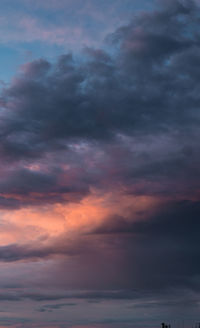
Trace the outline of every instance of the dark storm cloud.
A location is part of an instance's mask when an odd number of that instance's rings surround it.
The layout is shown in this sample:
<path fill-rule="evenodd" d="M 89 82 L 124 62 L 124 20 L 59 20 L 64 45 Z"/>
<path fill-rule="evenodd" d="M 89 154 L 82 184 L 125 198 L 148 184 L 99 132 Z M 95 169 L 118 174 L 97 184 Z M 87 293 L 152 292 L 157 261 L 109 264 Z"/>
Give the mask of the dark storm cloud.
<path fill-rule="evenodd" d="M 1 195 L 0 200 L 0 208 L 3 209 L 15 209 L 20 207 L 21 206 L 21 202 L 18 200 L 14 198 L 16 197 L 12 197 L 6 198 L 8 197 L 2 197 Z"/>
<path fill-rule="evenodd" d="M 52 186 L 54 186 L 56 182 L 56 177 L 52 174 L 47 174 L 35 171 L 36 172 L 26 169 L 20 169 L 22 170 L 15 171 L 9 175 L 9 176 L 4 179 L 1 180 L 0 193 L 4 192 L 7 193 L 16 193 L 16 189 L 20 194 L 20 191 L 26 194 L 26 193 L 33 192 L 46 192 L 51 190 Z"/>
<path fill-rule="evenodd" d="M 200 202 L 185 201 L 173 202 L 162 204 L 162 208 L 158 207 L 155 213 L 149 215 L 147 214 L 148 219 L 134 222 L 130 220 L 130 217 L 127 218 L 118 216 L 111 217 L 93 231 L 91 233 L 100 234 L 113 234 L 128 233 L 143 235 L 148 235 L 153 237 L 157 235 L 158 237 L 165 236 L 167 238 L 170 236 L 178 240 L 187 238 L 195 241 L 198 236 L 198 232 L 200 227 L 199 214 L 200 216 Z"/>
<path fill-rule="evenodd" d="M 60 167 L 48 168 L 48 172 L 43 172 L 39 170 L 32 170 L 25 168 L 18 168 L 9 171 L 0 181 L 0 208 L 2 209 L 6 208 L 10 209 L 14 209 L 29 205 L 41 205 L 45 203 L 52 203 L 64 201 L 64 196 L 67 202 L 66 195 L 68 195 L 68 201 L 76 201 L 89 193 L 89 187 L 88 183 L 91 179 L 83 177 L 81 182 L 79 178 L 79 185 L 72 180 L 65 184 L 61 183 L 64 172 Z M 79 172 L 75 174 L 71 169 L 69 175 L 72 174 L 78 178 L 80 176 Z"/>
<path fill-rule="evenodd" d="M 116 245 L 120 245 L 120 250 L 122 250 L 124 258 L 125 272 L 129 271 L 128 277 L 131 288 L 136 287 L 161 290 L 167 288 L 180 287 L 199 289 L 200 285 L 200 268 L 198 259 L 200 255 L 199 238 L 200 220 L 199 222 L 200 212 L 200 202 L 183 201 L 168 203 L 158 210 L 152 215 L 145 220 L 130 223 L 130 218 L 116 217 L 111 218 L 93 232 L 98 235 L 103 235 L 112 240 L 119 239 Z M 131 277 L 134 277 L 134 282 Z"/>
<path fill-rule="evenodd" d="M 133 193 L 156 193 L 169 194 L 169 188 L 178 193 L 197 192 L 196 178 L 199 174 L 198 166 L 199 158 L 198 144 L 199 132 L 199 66 L 200 43 L 199 38 L 199 7 L 192 1 L 175 1 L 164 1 L 158 10 L 139 14 L 126 26 L 120 28 L 107 38 L 112 46 L 110 54 L 100 49 L 85 48 L 82 61 L 73 58 L 71 54 L 60 56 L 56 63 L 51 63 L 44 59 L 34 61 L 23 66 L 20 73 L 13 80 L 9 87 L 3 89 L 1 93 L 0 131 L 0 148 L 1 162 L 7 164 L 0 186 L 1 197 L 0 206 L 14 208 L 29 204 L 37 204 L 39 200 L 28 199 L 28 195 L 35 193 L 40 194 L 41 202 L 63 202 L 63 193 L 80 193 L 78 199 L 88 193 L 91 186 L 99 188 L 106 185 L 105 181 L 118 181 L 122 184 L 128 184 Z M 74 175 L 73 168 L 79 170 L 72 182 L 60 185 L 58 181 L 63 180 L 61 167 L 65 164 L 71 166 L 68 175 Z M 46 160 L 46 167 L 44 171 L 40 168 L 35 172 L 26 167 L 32 163 L 39 165 Z M 27 194 L 27 201 L 19 200 L 16 194 Z M 91 156 L 94 164 L 92 169 L 88 164 Z M 81 144 L 85 146 L 84 150 L 74 148 Z M 131 140 L 122 142 L 120 138 L 127 138 Z M 99 150 L 103 155 L 95 158 Z M 115 153 L 119 144 L 119 156 Z"/>
<path fill-rule="evenodd" d="M 62 55 L 56 64 L 51 64 L 43 59 L 25 65 L 24 70 L 2 94 L 2 103 L 5 107 L 1 114 L 2 118 L 1 127 L 1 152 L 10 158 L 15 150 L 15 158 L 19 157 L 36 156 L 40 153 L 54 149 L 54 141 L 56 147 L 72 138 L 82 138 L 90 140 L 98 140 L 112 137 L 117 133 L 134 134 L 139 132 L 143 134 L 150 133 L 155 133 L 173 128 L 181 129 L 191 123 L 195 124 L 196 108 L 198 97 L 198 85 L 195 92 L 192 88 L 198 75 L 198 66 L 194 73 L 193 66 L 193 57 L 199 50 L 199 8 L 191 1 L 182 2 L 175 1 L 170 6 L 159 11 L 143 14 L 133 19 L 133 22 L 115 32 L 112 37 L 121 47 L 112 58 L 102 50 L 87 49 L 90 59 L 86 62 L 77 64 L 71 55 Z M 187 66 L 180 64 L 186 60 Z M 188 80 L 192 80 L 193 84 L 187 84 Z"/>

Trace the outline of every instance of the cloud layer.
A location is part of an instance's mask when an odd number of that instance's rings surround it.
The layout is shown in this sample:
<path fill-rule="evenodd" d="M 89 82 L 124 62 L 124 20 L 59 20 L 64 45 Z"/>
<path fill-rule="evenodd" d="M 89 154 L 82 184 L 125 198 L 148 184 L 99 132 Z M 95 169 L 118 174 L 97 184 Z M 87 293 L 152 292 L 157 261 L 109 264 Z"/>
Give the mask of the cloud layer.
<path fill-rule="evenodd" d="M 72 322 L 68 322 L 68 328 L 74 321 L 76 308 L 80 306 L 79 313 L 83 315 L 86 304 L 97 306 L 95 316 L 82 322 L 89 325 L 96 323 L 104 325 L 139 323 L 137 316 L 147 309 L 154 317 L 155 303 L 172 311 L 172 307 L 178 311 L 188 305 L 191 316 L 197 313 L 200 282 L 199 256 L 200 252 L 198 236 L 200 208 L 199 197 L 199 74 L 200 35 L 199 30 L 200 9 L 196 1 L 161 1 L 157 10 L 139 13 L 128 23 L 107 36 L 107 49 L 84 48 L 81 59 L 68 53 L 61 56 L 54 63 L 43 58 L 24 64 L 8 86 L 2 87 L 0 102 L 0 201 L 1 225 L 0 264 L 2 268 L 0 286 L 8 292 L 2 292 L 2 301 L 18 302 L 47 302 L 36 307 L 37 317 L 59 311 L 63 327 L 65 308 L 70 308 Z M 116 302 L 125 302 L 127 307 L 119 311 L 119 315 L 116 319 L 111 306 Z M 110 317 L 98 317 L 99 301 L 106 314 L 106 305 L 109 301 Z M 136 309 L 135 320 L 129 312 L 133 303 Z M 10 286 L 10 280 L 15 281 L 16 286 Z M 165 294 L 167 305 L 162 305 Z M 176 299 L 171 299 L 171 291 Z"/>

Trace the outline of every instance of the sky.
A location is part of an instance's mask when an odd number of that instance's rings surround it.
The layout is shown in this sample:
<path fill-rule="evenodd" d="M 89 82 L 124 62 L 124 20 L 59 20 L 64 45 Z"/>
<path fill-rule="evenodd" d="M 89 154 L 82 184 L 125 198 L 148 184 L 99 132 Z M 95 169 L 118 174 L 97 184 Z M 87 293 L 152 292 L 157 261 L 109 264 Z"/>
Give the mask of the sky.
<path fill-rule="evenodd" d="M 200 246 L 199 242 L 200 222 L 200 153 L 199 149 L 200 99 L 200 4 L 198 0 L 47 0 L 0 0 L 0 249 L 0 328 L 157 328 L 163 322 L 170 323 L 172 328 L 193 328 L 200 319 Z"/>

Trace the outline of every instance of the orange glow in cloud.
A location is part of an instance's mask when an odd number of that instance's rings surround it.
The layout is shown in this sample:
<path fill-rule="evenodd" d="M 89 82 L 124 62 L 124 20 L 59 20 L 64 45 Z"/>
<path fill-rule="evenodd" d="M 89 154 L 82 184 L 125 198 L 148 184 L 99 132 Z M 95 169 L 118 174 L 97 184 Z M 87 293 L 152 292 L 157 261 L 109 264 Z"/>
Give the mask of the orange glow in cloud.
<path fill-rule="evenodd" d="M 40 242 L 44 242 L 50 238 L 55 238 L 65 233 L 69 235 L 91 230 L 107 219 L 116 215 L 125 217 L 128 220 L 140 220 L 145 218 L 147 212 L 152 211 L 155 206 L 161 201 L 156 198 L 148 196 L 140 196 L 126 195 L 119 192 L 113 193 L 102 194 L 96 191 L 93 191 L 90 196 L 83 198 L 80 202 L 74 203 L 49 205 L 34 207 L 30 207 L 9 211 L 2 211 L 2 224 L 0 234 L 0 245 L 3 245 L 11 243 L 31 243 L 35 241 Z"/>

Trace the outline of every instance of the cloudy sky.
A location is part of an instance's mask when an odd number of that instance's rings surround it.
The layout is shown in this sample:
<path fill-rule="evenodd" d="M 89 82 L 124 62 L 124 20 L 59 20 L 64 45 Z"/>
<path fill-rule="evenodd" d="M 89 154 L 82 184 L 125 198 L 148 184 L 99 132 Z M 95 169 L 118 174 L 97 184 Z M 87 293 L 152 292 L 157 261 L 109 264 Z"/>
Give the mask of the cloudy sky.
<path fill-rule="evenodd" d="M 157 328 L 163 320 L 174 328 L 191 328 L 200 318 L 200 151 L 199 147 L 200 133 L 200 12 L 199 1 L 184 0 L 0 0 L 0 186 L 0 328 Z"/>

